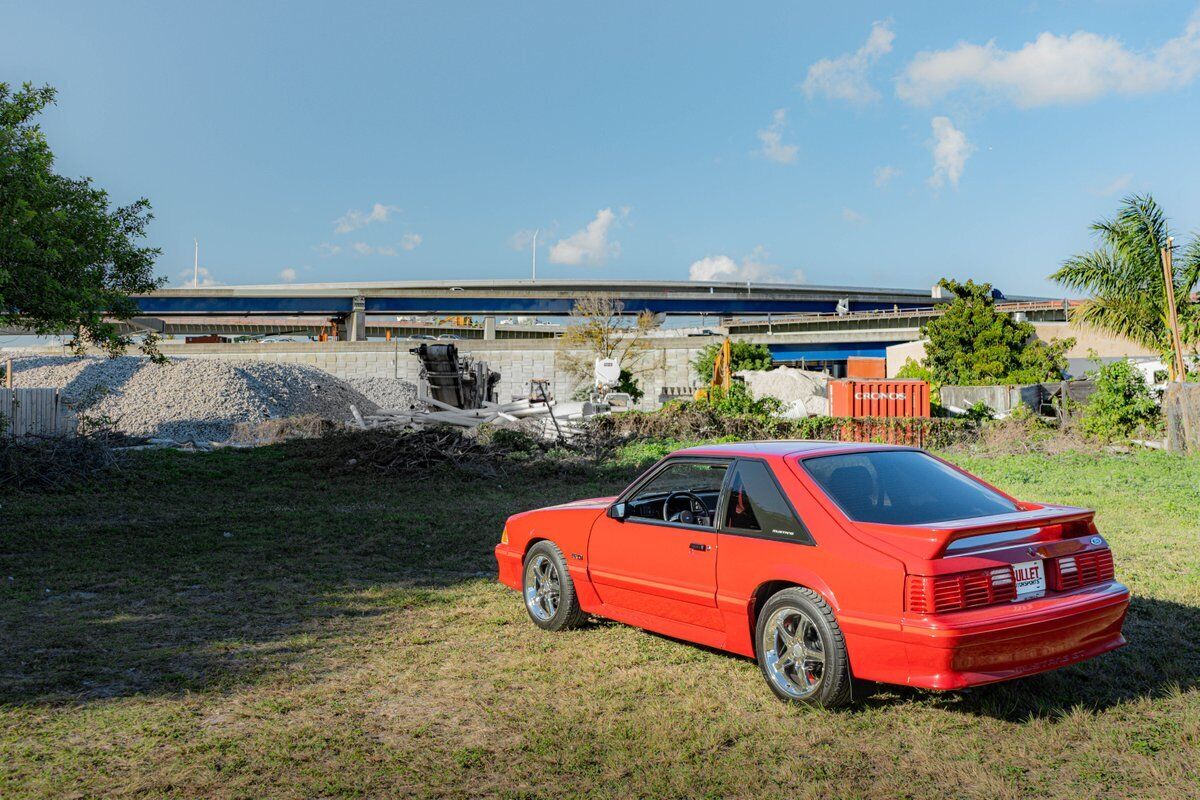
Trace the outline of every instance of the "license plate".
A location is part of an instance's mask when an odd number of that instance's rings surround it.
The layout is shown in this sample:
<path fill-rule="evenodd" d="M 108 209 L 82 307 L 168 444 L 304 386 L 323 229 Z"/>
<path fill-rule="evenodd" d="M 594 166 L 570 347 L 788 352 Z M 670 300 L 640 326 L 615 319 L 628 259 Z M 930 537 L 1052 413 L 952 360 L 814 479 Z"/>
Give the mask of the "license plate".
<path fill-rule="evenodd" d="M 1016 583 L 1016 601 L 1044 596 L 1046 589 L 1046 580 L 1043 562 L 1041 559 L 1013 564 L 1014 575 Z"/>

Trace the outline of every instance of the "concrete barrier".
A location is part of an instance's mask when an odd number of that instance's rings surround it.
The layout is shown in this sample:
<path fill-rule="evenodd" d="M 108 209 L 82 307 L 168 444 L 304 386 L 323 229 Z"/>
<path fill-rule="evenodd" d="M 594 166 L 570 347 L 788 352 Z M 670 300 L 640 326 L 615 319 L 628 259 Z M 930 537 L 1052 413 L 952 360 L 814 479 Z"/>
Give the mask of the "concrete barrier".
<path fill-rule="evenodd" d="M 1023 403 L 1036 413 L 1039 409 L 1043 395 L 1041 383 L 1025 385 L 959 386 L 942 386 L 940 390 L 941 405 L 967 409 L 981 401 L 998 414 L 1007 414 Z"/>

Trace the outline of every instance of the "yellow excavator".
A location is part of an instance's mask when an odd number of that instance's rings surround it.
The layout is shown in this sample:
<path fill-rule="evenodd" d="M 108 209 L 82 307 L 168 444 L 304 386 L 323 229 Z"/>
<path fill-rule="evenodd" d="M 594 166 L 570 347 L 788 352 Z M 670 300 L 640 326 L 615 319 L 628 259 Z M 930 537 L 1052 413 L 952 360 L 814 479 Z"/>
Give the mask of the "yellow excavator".
<path fill-rule="evenodd" d="M 713 363 L 712 377 L 709 386 L 699 388 L 694 394 L 694 400 L 699 401 L 707 400 L 711 395 L 713 389 L 719 389 L 723 392 L 727 392 L 732 384 L 731 355 L 731 339 L 727 336 L 723 341 Z"/>

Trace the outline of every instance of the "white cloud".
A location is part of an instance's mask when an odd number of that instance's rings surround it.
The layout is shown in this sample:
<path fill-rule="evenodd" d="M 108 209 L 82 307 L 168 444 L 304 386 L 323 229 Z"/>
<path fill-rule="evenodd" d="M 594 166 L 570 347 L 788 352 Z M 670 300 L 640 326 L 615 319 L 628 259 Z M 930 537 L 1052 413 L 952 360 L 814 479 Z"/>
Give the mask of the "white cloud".
<path fill-rule="evenodd" d="M 371 256 L 375 255 L 384 256 L 396 256 L 399 254 L 396 247 L 390 245 L 374 246 L 364 242 L 356 242 L 351 245 L 351 249 L 360 256 Z"/>
<path fill-rule="evenodd" d="M 221 281 L 216 280 L 208 269 L 204 267 L 199 267 L 198 272 L 193 268 L 189 268 L 181 271 L 177 274 L 176 279 L 180 288 L 189 288 L 195 286 L 194 282 L 198 273 L 199 283 L 199 287 L 207 287 L 224 285 Z"/>
<path fill-rule="evenodd" d="M 959 90 L 972 87 L 1006 98 L 1021 108 L 1084 102 L 1109 94 L 1138 95 L 1188 85 L 1200 72 L 1200 11 L 1195 12 L 1182 34 L 1145 53 L 1132 52 L 1118 38 L 1080 31 L 1064 36 L 1046 32 L 1017 50 L 1004 50 L 991 41 L 983 45 L 961 42 L 947 50 L 920 52 L 906 67 L 897 84 L 897 96 L 914 104 L 927 105 Z"/>
<path fill-rule="evenodd" d="M 901 174 L 901 169 L 892 166 L 886 165 L 875 169 L 874 184 L 876 188 L 882 188 L 886 186 L 895 178 Z"/>
<path fill-rule="evenodd" d="M 609 241 L 610 232 L 617 219 L 611 208 L 605 208 L 598 211 L 594 219 L 584 228 L 557 242 L 549 249 L 549 260 L 553 263 L 571 265 L 601 265 L 609 258 L 619 255 L 620 247 L 618 242 Z"/>
<path fill-rule="evenodd" d="M 336 256 L 341 253 L 343 249 L 341 245 L 329 243 L 320 243 L 312 248 L 320 255 L 326 257 Z"/>
<path fill-rule="evenodd" d="M 297 273 L 296 269 L 288 267 L 290 268 L 285 268 L 280 271 L 279 276 L 281 280 L 287 283 L 294 282 L 297 277 Z"/>
<path fill-rule="evenodd" d="M 423 239 L 421 235 L 414 233 L 407 233 L 402 238 L 400 246 L 407 251 L 412 251 L 422 243 Z"/>
<path fill-rule="evenodd" d="M 929 184 L 938 189 L 947 182 L 957 187 L 967 159 L 976 148 L 967 141 L 966 135 L 954 126 L 950 119 L 943 116 L 932 118 L 931 123 L 933 135 L 933 158 L 934 164 L 933 173 L 929 179 Z"/>
<path fill-rule="evenodd" d="M 845 206 L 841 212 L 841 214 L 843 221 L 853 224 L 861 224 L 866 222 L 866 218 L 863 214 Z"/>
<path fill-rule="evenodd" d="M 784 276 L 783 268 L 778 265 L 766 262 L 769 255 L 762 246 L 757 246 L 750 255 L 742 258 L 740 262 L 727 255 L 708 256 L 691 263 L 689 270 L 689 280 L 698 281 L 757 282 L 784 282 L 803 283 L 805 279 L 803 272 L 795 269 L 791 274 L 790 280 Z"/>
<path fill-rule="evenodd" d="M 1120 176 L 1094 190 L 1094 194 L 1101 197 L 1108 197 L 1116 194 L 1122 191 L 1128 187 L 1134 177 L 1132 173 L 1128 173 Z"/>
<path fill-rule="evenodd" d="M 852 53 L 847 53 L 832 59 L 822 59 L 811 66 L 801 87 L 807 97 L 812 98 L 819 95 L 856 104 L 864 104 L 877 101 L 881 94 L 867 81 L 867 73 L 870 67 L 884 55 L 890 52 L 895 35 L 888 22 L 875 22 L 864 46 Z"/>
<path fill-rule="evenodd" d="M 782 141 L 783 134 L 786 127 L 786 110 L 781 108 L 773 112 L 773 122 L 767 128 L 760 130 L 757 134 L 761 144 L 761 154 L 768 159 L 780 163 L 789 164 L 794 162 L 799 148 L 795 145 L 785 145 Z"/>
<path fill-rule="evenodd" d="M 343 216 L 334 221 L 335 233 L 340 234 L 347 233 L 377 222 L 387 222 L 391 215 L 400 211 L 398 207 L 379 203 L 375 203 L 369 211 L 348 210 Z"/>

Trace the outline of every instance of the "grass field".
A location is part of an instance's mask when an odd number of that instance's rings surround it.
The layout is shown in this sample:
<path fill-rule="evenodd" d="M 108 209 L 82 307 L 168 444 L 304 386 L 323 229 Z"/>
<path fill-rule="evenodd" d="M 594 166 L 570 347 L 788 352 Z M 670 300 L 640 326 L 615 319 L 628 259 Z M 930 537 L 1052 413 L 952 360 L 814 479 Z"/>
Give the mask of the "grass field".
<path fill-rule="evenodd" d="M 299 457 L 295 445 L 215 454 L 146 453 L 110 488 L 65 495 L 0 495 L 0 798 L 127 796 L 136 797 L 580 796 L 623 797 L 1200 797 L 1200 463 L 1163 455 L 955 458 L 1020 497 L 1094 506 L 1116 553 L 1118 574 L 1134 591 L 1124 650 L 1059 672 L 958 696 L 880 688 L 859 708 L 835 713 L 784 707 L 771 697 L 754 663 L 607 622 L 564 634 L 544 634 L 528 622 L 518 596 L 494 583 L 491 550 L 506 515 L 531 507 L 618 490 L 652 447 L 600 468 L 559 472 L 519 467 L 497 480 L 461 474 L 418 482 L 357 474 Z"/>

